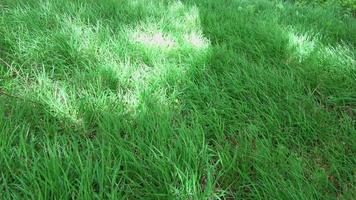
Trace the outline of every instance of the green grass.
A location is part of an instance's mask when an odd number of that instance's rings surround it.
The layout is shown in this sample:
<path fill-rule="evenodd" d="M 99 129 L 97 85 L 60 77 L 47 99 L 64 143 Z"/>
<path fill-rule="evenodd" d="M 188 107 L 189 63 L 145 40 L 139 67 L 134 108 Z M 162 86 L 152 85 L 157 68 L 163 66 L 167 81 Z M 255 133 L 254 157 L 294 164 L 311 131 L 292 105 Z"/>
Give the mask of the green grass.
<path fill-rule="evenodd" d="M 0 193 L 2 199 L 259 199 L 352 199 L 356 192 L 356 50 L 356 21 L 354 16 L 335 4 L 311 5 L 275 0 L 159 0 L 0 0 Z"/>

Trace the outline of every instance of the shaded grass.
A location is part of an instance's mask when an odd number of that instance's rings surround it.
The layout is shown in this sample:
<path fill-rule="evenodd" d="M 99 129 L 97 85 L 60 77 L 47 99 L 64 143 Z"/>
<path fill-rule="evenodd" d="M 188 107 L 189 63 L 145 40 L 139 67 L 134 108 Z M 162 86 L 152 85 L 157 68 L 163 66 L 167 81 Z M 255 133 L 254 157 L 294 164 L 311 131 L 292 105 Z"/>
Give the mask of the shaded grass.
<path fill-rule="evenodd" d="M 0 30 L 0 84 L 1 90 L 18 98 L 1 94 L 0 99 L 0 190 L 6 199 L 15 198 L 44 199 L 54 198 L 99 199 L 303 199 L 351 198 L 355 190 L 355 116 L 356 112 L 355 19 L 335 7 L 321 7 L 299 6 L 288 2 L 259 0 L 188 1 L 116 1 L 112 0 L 98 1 L 91 0 L 61 1 L 18 1 L 3 0 L 0 4 L 1 13 Z"/>

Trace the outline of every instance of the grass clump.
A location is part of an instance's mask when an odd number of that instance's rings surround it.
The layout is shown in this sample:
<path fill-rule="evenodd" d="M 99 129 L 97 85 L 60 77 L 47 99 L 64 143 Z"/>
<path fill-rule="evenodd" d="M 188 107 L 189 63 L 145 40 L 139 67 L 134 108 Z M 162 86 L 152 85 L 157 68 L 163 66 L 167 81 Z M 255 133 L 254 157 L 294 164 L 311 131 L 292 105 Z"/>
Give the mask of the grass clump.
<path fill-rule="evenodd" d="M 134 1 L 96 0 L 0 0 L 0 191 L 4 199 L 202 199 L 351 199 L 355 192 L 356 136 L 355 124 L 356 108 L 355 18 L 332 4 L 316 6 L 295 4 L 291 2 L 260 0 L 183 0 L 138 0 Z"/>

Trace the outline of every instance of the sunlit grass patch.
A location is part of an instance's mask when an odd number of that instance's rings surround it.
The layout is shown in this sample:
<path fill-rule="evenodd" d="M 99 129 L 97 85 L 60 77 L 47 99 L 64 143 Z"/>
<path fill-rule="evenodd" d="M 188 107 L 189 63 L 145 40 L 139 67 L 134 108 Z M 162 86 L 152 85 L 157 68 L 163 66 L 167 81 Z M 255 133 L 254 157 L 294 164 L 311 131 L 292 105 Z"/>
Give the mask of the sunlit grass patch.
<path fill-rule="evenodd" d="M 338 69 L 335 70 L 345 70 L 345 72 L 349 71 L 347 72 L 355 73 L 356 69 L 356 57 L 355 53 L 350 46 L 343 44 L 339 44 L 334 47 L 332 46 L 327 46 L 321 50 L 320 54 L 324 60 L 332 60 L 336 64 Z"/>
<path fill-rule="evenodd" d="M 101 26 L 100 22 L 99 22 L 95 25 L 89 25 L 82 21 L 79 21 L 68 16 L 65 16 L 62 20 L 62 34 L 68 34 L 69 36 L 69 40 L 71 40 L 67 42 L 74 46 L 72 47 L 75 49 L 80 52 L 85 54 L 85 51 L 93 50 L 94 52 L 96 48 L 100 47 L 100 36 L 101 32 L 98 31 L 100 30 L 104 30 L 105 32 L 105 27 Z"/>
<path fill-rule="evenodd" d="M 170 49 L 175 47 L 175 41 L 167 34 L 165 34 L 158 30 L 155 30 L 155 28 L 151 28 L 149 25 L 147 28 L 137 28 L 139 29 L 128 33 L 130 36 L 131 34 L 131 40 L 136 43 L 144 45 L 147 48 L 162 48 L 162 50 L 166 49 Z"/>
<path fill-rule="evenodd" d="M 313 53 L 317 47 L 318 41 L 317 36 L 310 36 L 306 33 L 304 34 L 296 33 L 290 32 L 292 33 L 289 33 L 289 42 L 290 47 L 294 50 L 296 55 L 295 54 L 296 59 L 300 61 L 300 62 L 309 57 L 311 53 Z"/>
<path fill-rule="evenodd" d="M 75 92 L 71 88 L 60 82 L 52 80 L 44 74 L 38 76 L 36 81 L 22 93 L 28 94 L 24 97 L 31 98 L 34 102 L 32 103 L 36 104 L 36 102 L 41 106 L 43 106 L 54 117 L 65 120 L 67 120 L 72 123 L 76 126 L 80 127 L 82 122 L 79 115 L 78 110 L 76 103 L 77 98 Z"/>
<path fill-rule="evenodd" d="M 169 5 L 169 6 L 165 15 L 165 19 L 169 22 L 167 25 L 172 28 L 179 32 L 188 32 L 188 33 L 193 31 L 200 30 L 201 28 L 200 20 L 199 15 L 199 11 L 197 7 L 195 6 L 188 6 L 184 5 L 181 1 L 177 1 Z"/>
<path fill-rule="evenodd" d="M 209 47 L 209 41 L 200 33 L 192 32 L 194 33 L 186 34 L 185 34 L 184 38 L 186 43 L 194 48 L 194 49 L 203 50 Z"/>

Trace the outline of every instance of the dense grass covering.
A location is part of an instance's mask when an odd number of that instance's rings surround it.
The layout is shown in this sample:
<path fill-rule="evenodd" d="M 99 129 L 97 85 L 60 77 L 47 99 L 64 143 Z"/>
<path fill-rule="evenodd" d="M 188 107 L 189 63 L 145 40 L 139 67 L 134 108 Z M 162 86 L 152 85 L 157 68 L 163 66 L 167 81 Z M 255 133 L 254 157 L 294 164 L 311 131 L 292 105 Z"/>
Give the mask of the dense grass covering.
<path fill-rule="evenodd" d="M 147 0 L 0 0 L 0 195 L 5 199 L 263 199 L 351 199 L 356 193 L 356 133 L 355 129 L 356 111 L 356 64 L 355 60 L 356 20 L 352 15 L 333 5 L 300 5 L 284 1 L 252 0 L 193 0 L 189 1 Z"/>
<path fill-rule="evenodd" d="M 333 4 L 333 6 L 341 6 L 349 12 L 356 14 L 356 1 L 354 0 L 291 0 L 294 2 L 305 4 L 316 4 L 317 6 L 321 4 Z"/>

